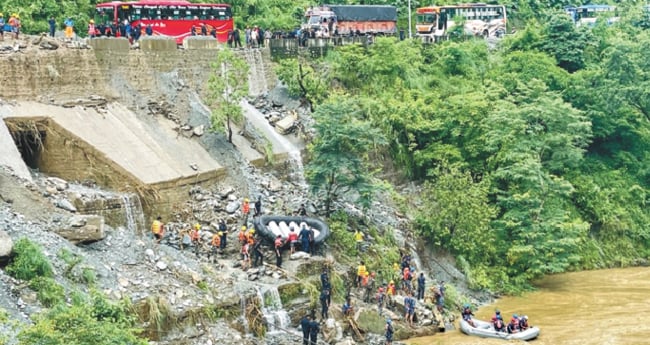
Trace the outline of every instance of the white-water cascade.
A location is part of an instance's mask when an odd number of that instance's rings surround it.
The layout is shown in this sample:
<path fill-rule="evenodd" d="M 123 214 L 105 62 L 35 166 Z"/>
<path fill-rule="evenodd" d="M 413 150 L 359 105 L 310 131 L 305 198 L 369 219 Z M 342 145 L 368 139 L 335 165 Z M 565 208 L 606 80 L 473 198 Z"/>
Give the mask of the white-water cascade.
<path fill-rule="evenodd" d="M 141 203 L 139 198 L 137 194 L 122 194 L 121 197 L 123 204 L 124 211 L 125 215 L 125 222 L 126 228 L 130 231 L 134 233 L 138 231 L 138 225 L 144 226 L 145 222 Z"/>
<path fill-rule="evenodd" d="M 283 307 L 278 289 L 274 286 L 266 286 L 262 287 L 257 287 L 257 294 L 260 301 L 260 308 L 262 311 L 267 327 L 267 333 L 286 332 L 290 325 L 291 321 L 287 311 L 283 309 Z"/>
<path fill-rule="evenodd" d="M 262 51 L 259 49 L 245 49 L 244 53 L 246 61 L 249 67 L 249 74 L 248 78 L 249 88 L 249 94 L 253 96 L 258 96 L 268 92 L 269 86 L 266 77 L 266 69 L 262 55 Z"/>
<path fill-rule="evenodd" d="M 286 152 L 288 159 L 288 164 L 291 169 L 292 182 L 301 187 L 306 189 L 307 185 L 304 176 L 304 168 L 301 153 L 302 147 L 292 142 L 286 137 L 275 130 L 268 122 L 262 113 L 256 108 L 245 100 L 242 100 L 241 104 L 243 112 L 252 125 L 264 135 L 272 144 L 274 148 L 274 154 Z"/>

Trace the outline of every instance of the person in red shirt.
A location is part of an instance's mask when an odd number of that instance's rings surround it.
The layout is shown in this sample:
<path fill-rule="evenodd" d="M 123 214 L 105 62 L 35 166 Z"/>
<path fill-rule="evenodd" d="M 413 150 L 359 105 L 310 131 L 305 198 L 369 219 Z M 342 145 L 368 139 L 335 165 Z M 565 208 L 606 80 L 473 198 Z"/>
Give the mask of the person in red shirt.
<path fill-rule="evenodd" d="M 291 227 L 290 232 L 288 236 L 288 241 L 290 244 L 290 250 L 291 254 L 294 254 L 295 252 L 295 248 L 298 242 L 298 234 L 295 232 L 293 227 Z"/>
<path fill-rule="evenodd" d="M 244 218 L 244 223 L 246 224 L 248 220 L 249 212 L 250 214 L 250 208 L 249 199 L 247 198 L 245 198 L 242 205 L 242 211 Z"/>

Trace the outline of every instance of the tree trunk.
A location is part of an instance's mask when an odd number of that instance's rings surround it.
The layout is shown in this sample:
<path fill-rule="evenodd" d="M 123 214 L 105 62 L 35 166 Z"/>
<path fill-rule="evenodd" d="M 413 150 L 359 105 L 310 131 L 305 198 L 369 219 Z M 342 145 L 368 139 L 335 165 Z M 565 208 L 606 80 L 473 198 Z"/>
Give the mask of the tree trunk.
<path fill-rule="evenodd" d="M 233 143 L 232 138 L 232 130 L 230 117 L 229 116 L 227 122 L 228 138 L 228 142 L 232 144 Z"/>

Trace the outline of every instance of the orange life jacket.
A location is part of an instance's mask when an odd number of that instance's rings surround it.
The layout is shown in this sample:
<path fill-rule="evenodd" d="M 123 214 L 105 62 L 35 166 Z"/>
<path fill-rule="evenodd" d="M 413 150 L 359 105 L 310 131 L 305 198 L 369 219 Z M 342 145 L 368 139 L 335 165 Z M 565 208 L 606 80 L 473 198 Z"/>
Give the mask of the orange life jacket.
<path fill-rule="evenodd" d="M 390 295 L 395 295 L 396 293 L 395 285 L 393 284 L 389 284 L 387 288 L 387 293 Z"/>
<path fill-rule="evenodd" d="M 190 233 L 190 237 L 192 241 L 198 241 L 200 237 L 199 234 L 200 233 L 196 230 L 192 230 Z"/>
<path fill-rule="evenodd" d="M 248 202 L 244 202 L 242 208 L 243 208 L 243 212 L 244 214 L 248 214 L 250 211 L 250 204 Z"/>
<path fill-rule="evenodd" d="M 249 245 L 253 245 L 255 242 L 254 236 L 252 234 L 248 234 L 247 237 L 247 241 Z"/>
<path fill-rule="evenodd" d="M 275 243 L 275 247 L 278 248 L 282 246 L 283 244 L 283 242 L 281 238 L 276 238 Z"/>
<path fill-rule="evenodd" d="M 245 242 L 247 238 L 247 236 L 246 232 L 242 231 L 241 230 L 238 234 L 238 238 L 241 243 Z"/>
<path fill-rule="evenodd" d="M 366 286 L 368 285 L 369 275 L 364 275 L 362 279 L 362 286 Z"/>

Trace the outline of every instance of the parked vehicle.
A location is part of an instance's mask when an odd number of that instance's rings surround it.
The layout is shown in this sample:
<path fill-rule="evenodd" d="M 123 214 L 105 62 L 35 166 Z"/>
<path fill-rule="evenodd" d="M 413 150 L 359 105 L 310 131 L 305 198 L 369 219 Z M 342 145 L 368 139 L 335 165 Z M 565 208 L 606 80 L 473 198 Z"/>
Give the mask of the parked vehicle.
<path fill-rule="evenodd" d="M 303 31 L 308 30 L 318 37 L 345 36 L 374 34 L 372 35 L 394 35 L 397 31 L 397 8 L 393 6 L 375 5 L 322 5 L 324 6 L 310 7 L 305 13 L 305 19 L 301 28 Z"/>

